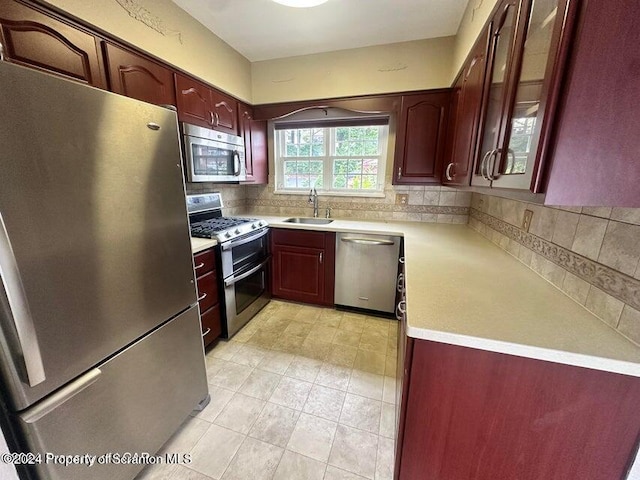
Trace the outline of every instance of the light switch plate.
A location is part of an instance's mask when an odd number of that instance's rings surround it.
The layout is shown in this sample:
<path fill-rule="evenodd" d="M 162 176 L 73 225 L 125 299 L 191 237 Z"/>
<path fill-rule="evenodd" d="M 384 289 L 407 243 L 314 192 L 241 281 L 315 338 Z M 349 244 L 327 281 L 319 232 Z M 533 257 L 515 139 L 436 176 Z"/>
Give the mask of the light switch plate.
<path fill-rule="evenodd" d="M 397 205 L 408 205 L 408 194 L 396 194 L 395 203 Z"/>
<path fill-rule="evenodd" d="M 533 213 L 533 211 L 526 209 L 524 213 L 522 224 L 522 229 L 527 232 L 528 232 L 531 224 Z"/>

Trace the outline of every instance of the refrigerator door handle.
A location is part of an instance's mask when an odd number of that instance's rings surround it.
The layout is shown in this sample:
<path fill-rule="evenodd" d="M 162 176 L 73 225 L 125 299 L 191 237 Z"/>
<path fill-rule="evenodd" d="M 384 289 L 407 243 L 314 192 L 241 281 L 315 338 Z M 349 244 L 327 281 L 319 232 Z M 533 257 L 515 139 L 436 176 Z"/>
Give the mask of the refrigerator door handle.
<path fill-rule="evenodd" d="M 97 381 L 102 373 L 101 369 L 95 368 L 88 372 L 35 405 L 20 415 L 21 419 L 26 423 L 31 424 L 36 422 L 53 411 Z"/>
<path fill-rule="evenodd" d="M 33 387 L 45 381 L 46 377 L 35 328 L 18 268 L 4 220 L 0 211 L 0 276 L 5 290 L 25 365 L 28 384 Z"/>

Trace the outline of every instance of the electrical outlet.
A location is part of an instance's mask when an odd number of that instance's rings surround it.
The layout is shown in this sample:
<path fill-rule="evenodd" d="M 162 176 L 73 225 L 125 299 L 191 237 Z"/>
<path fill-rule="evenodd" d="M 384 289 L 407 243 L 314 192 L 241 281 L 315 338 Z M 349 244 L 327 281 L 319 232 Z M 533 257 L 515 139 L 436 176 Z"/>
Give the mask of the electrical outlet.
<path fill-rule="evenodd" d="M 396 194 L 395 204 L 398 205 L 408 205 L 408 194 Z"/>
<path fill-rule="evenodd" d="M 531 224 L 533 213 L 533 211 L 526 209 L 524 213 L 522 224 L 522 229 L 528 232 Z"/>

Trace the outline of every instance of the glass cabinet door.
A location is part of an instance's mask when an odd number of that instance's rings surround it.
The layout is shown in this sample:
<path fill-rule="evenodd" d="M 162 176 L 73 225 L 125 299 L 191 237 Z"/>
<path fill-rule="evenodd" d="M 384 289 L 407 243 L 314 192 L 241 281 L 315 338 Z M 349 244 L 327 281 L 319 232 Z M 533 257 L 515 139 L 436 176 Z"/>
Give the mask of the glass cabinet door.
<path fill-rule="evenodd" d="M 506 132 L 505 142 L 506 148 L 501 153 L 501 161 L 497 171 L 499 179 L 494 182 L 494 186 L 529 189 L 538 151 L 538 142 L 540 135 L 540 124 L 543 119 L 545 98 L 549 81 L 554 65 L 548 60 L 558 47 L 553 45 L 554 33 L 557 22 L 563 18 L 563 13 L 558 11 L 566 1 L 560 0 L 531 0 L 520 66 L 515 87 L 515 98 Z"/>
<path fill-rule="evenodd" d="M 505 109 L 505 102 L 509 84 L 508 77 L 514 53 L 514 45 L 518 13 L 521 2 L 520 0 L 513 0 L 505 3 L 494 20 L 490 51 L 491 59 L 489 64 L 490 74 L 486 82 L 488 86 L 485 98 L 484 119 L 481 135 L 481 146 L 479 150 L 474 177 L 472 183 L 476 185 L 489 185 L 488 172 L 494 170 L 497 160 L 497 149 L 501 136 L 501 132 Z"/>

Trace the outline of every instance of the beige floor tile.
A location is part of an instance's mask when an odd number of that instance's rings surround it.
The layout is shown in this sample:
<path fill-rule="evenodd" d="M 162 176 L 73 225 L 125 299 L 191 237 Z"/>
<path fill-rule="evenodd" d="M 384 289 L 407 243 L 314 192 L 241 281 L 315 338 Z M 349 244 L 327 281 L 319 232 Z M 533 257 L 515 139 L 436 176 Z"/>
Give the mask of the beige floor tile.
<path fill-rule="evenodd" d="M 205 433 L 209 428 L 211 424 L 209 422 L 193 417 L 189 417 L 163 446 L 160 451 L 164 453 L 184 453 L 189 452 Z"/>
<path fill-rule="evenodd" d="M 293 354 L 297 354 L 301 352 L 303 343 L 305 338 L 291 335 L 283 334 L 279 340 L 273 345 L 272 349 L 284 352 Z"/>
<path fill-rule="evenodd" d="M 384 437 L 391 438 L 395 438 L 395 433 L 396 411 L 395 405 L 387 403 L 382 403 L 379 434 Z"/>
<path fill-rule="evenodd" d="M 383 402 L 394 404 L 396 403 L 396 378 L 391 376 L 385 376 L 383 386 L 383 399 L 382 397 Z"/>
<path fill-rule="evenodd" d="M 225 368 L 230 363 L 226 360 L 223 360 L 219 358 L 211 356 L 207 356 L 205 359 L 206 368 L 206 372 L 207 378 L 209 383 L 211 383 L 211 379 L 219 372 Z"/>
<path fill-rule="evenodd" d="M 332 421 L 337 422 L 340 416 L 344 403 L 346 392 L 319 385 L 314 385 L 311 389 L 303 410 L 303 412 L 317 416 Z"/>
<path fill-rule="evenodd" d="M 297 410 L 302 410 L 312 385 L 311 383 L 285 376 L 281 380 L 278 386 L 273 393 L 269 401 L 273 403 Z"/>
<path fill-rule="evenodd" d="M 201 411 L 193 414 L 193 416 L 201 420 L 212 422 L 222 410 L 234 395 L 233 391 L 211 385 L 209 387 L 210 403 Z"/>
<path fill-rule="evenodd" d="M 360 339 L 359 349 L 370 351 L 384 355 L 386 355 L 388 339 L 386 336 L 374 331 L 370 332 L 365 329 Z"/>
<path fill-rule="evenodd" d="M 256 368 L 278 374 L 284 374 L 294 357 L 294 355 L 289 353 L 274 351 L 265 352 L 265 356 L 261 362 Z"/>
<path fill-rule="evenodd" d="M 177 465 L 177 467 L 173 473 L 169 480 L 211 480 L 211 477 L 198 472 L 187 467 L 181 465 Z"/>
<path fill-rule="evenodd" d="M 273 346 L 276 342 L 280 338 L 281 332 L 274 332 L 260 329 L 252 336 L 247 340 L 246 344 L 269 349 Z"/>
<path fill-rule="evenodd" d="M 223 476 L 221 480 L 271 480 L 276 470 L 282 456 L 284 449 L 261 441 L 253 438 L 246 438 L 238 450 L 236 454 Z"/>
<path fill-rule="evenodd" d="M 393 439 L 380 437 L 378 443 L 375 476 L 375 480 L 393 480 L 394 466 L 394 443 Z"/>
<path fill-rule="evenodd" d="M 315 381 L 316 384 L 329 387 L 340 390 L 346 391 L 348 387 L 351 374 L 351 368 L 334 365 L 330 363 L 324 363 L 320 369 Z"/>
<path fill-rule="evenodd" d="M 342 330 L 350 331 L 358 333 L 362 333 L 364 328 L 364 317 L 351 314 L 345 313 L 341 321 L 339 328 Z"/>
<path fill-rule="evenodd" d="M 264 348 L 253 345 L 246 344 L 241 346 L 231 359 L 231 362 L 251 367 L 255 367 L 261 362 L 265 355 L 265 350 Z"/>
<path fill-rule="evenodd" d="M 325 360 L 327 362 L 336 365 L 351 368 L 353 367 L 357 353 L 357 348 L 341 345 L 334 344 L 331 349 Z"/>
<path fill-rule="evenodd" d="M 397 357 L 394 355 L 388 355 L 385 359 L 385 367 L 384 374 L 387 376 L 393 376 L 396 374 L 397 368 Z"/>
<path fill-rule="evenodd" d="M 266 401 L 271 395 L 279 383 L 282 375 L 258 369 L 255 369 L 245 381 L 238 391 L 243 394 Z"/>
<path fill-rule="evenodd" d="M 175 464 L 154 464 L 146 467 L 136 476 L 134 480 L 173 480 L 173 475 L 178 469 L 179 465 Z"/>
<path fill-rule="evenodd" d="M 391 321 L 389 324 L 389 338 L 395 341 L 397 341 L 398 336 L 399 332 L 399 322 L 397 321 Z"/>
<path fill-rule="evenodd" d="M 329 327 L 333 327 L 338 328 L 343 317 L 343 313 L 339 311 L 331 309 L 322 309 L 322 310 L 319 316 L 316 320 L 317 324 Z"/>
<path fill-rule="evenodd" d="M 370 433 L 359 430 L 343 425 L 338 425 L 334 441 L 329 458 L 329 464 L 373 480 L 375 474 L 377 449 L 378 443 L 378 436 Z"/>
<path fill-rule="evenodd" d="M 227 404 L 216 418 L 214 424 L 230 429 L 243 434 L 247 434 L 260 414 L 266 402 L 240 393 L 236 393 Z"/>
<path fill-rule="evenodd" d="M 335 467 L 331 465 L 328 465 L 326 471 L 325 475 L 324 480 L 361 480 L 366 478 L 355 474 Z"/>
<path fill-rule="evenodd" d="M 329 456 L 336 429 L 336 423 L 325 419 L 302 413 L 299 418 L 287 446 L 287 450 L 296 452 L 322 462 L 326 462 Z"/>
<path fill-rule="evenodd" d="M 249 436 L 274 445 L 284 448 L 288 442 L 301 412 L 282 406 L 271 403 L 267 403 L 258 418 L 249 432 Z"/>
<path fill-rule="evenodd" d="M 387 337 L 389 333 L 389 321 L 377 318 L 367 317 L 365 321 L 364 332 L 377 333 L 385 337 Z"/>
<path fill-rule="evenodd" d="M 339 419 L 339 424 L 346 425 L 373 433 L 378 435 L 380 428 L 380 422 L 382 403 L 381 401 L 375 400 L 350 393 L 346 395 Z"/>
<path fill-rule="evenodd" d="M 312 328 L 310 333 L 310 337 L 324 342 L 331 343 L 337 332 L 338 328 L 334 327 L 330 327 L 324 326 L 317 324 L 315 324 Z"/>
<path fill-rule="evenodd" d="M 302 345 L 299 355 L 302 355 L 308 358 L 312 358 L 316 360 L 323 361 L 327 358 L 331 351 L 333 346 L 331 343 L 327 343 L 313 338 L 310 336 L 305 339 Z"/>
<path fill-rule="evenodd" d="M 353 370 L 348 388 L 348 392 L 376 400 L 381 400 L 383 392 L 383 376 L 355 370 Z"/>
<path fill-rule="evenodd" d="M 322 480 L 326 469 L 326 463 L 318 461 L 290 451 L 285 451 L 274 476 L 274 480 Z"/>
<path fill-rule="evenodd" d="M 286 376 L 313 383 L 315 380 L 322 365 L 321 361 L 301 356 L 295 356 L 292 360 L 289 366 L 285 372 Z"/>
<path fill-rule="evenodd" d="M 339 329 L 333 339 L 332 343 L 345 346 L 354 347 L 358 347 L 362 334 L 363 333 Z"/>
<path fill-rule="evenodd" d="M 311 331 L 314 325 L 308 323 L 292 322 L 286 327 L 282 335 L 287 335 L 292 336 L 306 338 Z"/>
<path fill-rule="evenodd" d="M 216 425 L 211 425 L 207 431 L 195 446 L 191 452 L 192 461 L 189 465 L 190 468 L 218 480 L 222 477 L 227 467 L 245 439 L 245 436 L 241 434 Z"/>
<path fill-rule="evenodd" d="M 381 375 L 385 373 L 386 355 L 380 354 L 366 350 L 358 349 L 358 351 L 354 363 L 354 369 Z"/>
<path fill-rule="evenodd" d="M 219 387 L 226 388 L 230 390 L 237 391 L 251 373 L 253 368 L 244 365 L 228 362 L 224 368 L 208 379 L 209 383 Z"/>
<path fill-rule="evenodd" d="M 257 327 L 256 327 L 252 329 L 247 329 L 245 325 L 245 328 L 244 328 L 234 335 L 232 339 L 231 338 L 231 343 L 245 343 L 256 333 L 257 329 Z"/>
<path fill-rule="evenodd" d="M 305 305 L 298 311 L 293 319 L 294 321 L 299 322 L 311 324 L 315 324 L 317 319 L 321 313 L 322 308 L 307 306 Z"/>
<path fill-rule="evenodd" d="M 241 346 L 240 344 L 223 340 L 219 340 L 217 344 L 207 353 L 207 357 L 211 356 L 217 358 L 225 360 L 230 360 L 234 354 L 238 351 Z"/>
<path fill-rule="evenodd" d="M 285 332 L 284 331 L 291 322 L 290 320 L 276 316 L 266 319 L 263 324 L 260 328 L 261 330 L 279 333 Z"/>

